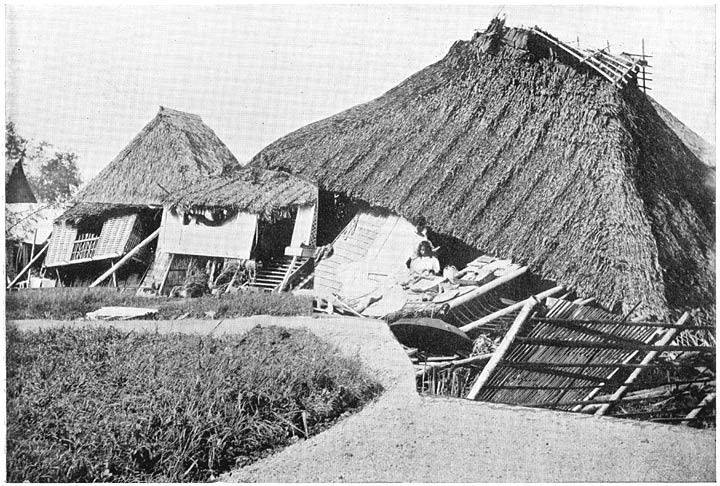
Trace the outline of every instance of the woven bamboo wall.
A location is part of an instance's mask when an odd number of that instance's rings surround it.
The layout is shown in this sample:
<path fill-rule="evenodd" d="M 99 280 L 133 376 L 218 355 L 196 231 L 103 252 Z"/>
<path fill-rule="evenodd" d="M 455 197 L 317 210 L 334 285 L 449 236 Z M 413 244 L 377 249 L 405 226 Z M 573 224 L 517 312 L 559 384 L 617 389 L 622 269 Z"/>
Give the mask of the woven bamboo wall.
<path fill-rule="evenodd" d="M 48 251 L 45 260 L 45 266 L 48 267 L 62 266 L 68 263 L 70 258 L 73 246 L 77 233 L 77 228 L 72 226 L 60 223 L 53 224 L 52 237 L 51 235 Z"/>
<path fill-rule="evenodd" d="M 344 267 L 365 257 L 370 247 L 378 236 L 381 227 L 385 221 L 387 217 L 376 215 L 370 212 L 361 212 L 352 219 L 333 242 L 333 254 L 328 258 L 321 261 L 316 268 L 314 284 L 316 289 L 333 293 L 339 292 L 342 286 L 338 274 Z"/>
<path fill-rule="evenodd" d="M 124 254 L 129 239 L 133 231 L 137 218 L 136 213 L 108 219 L 103 225 L 102 231 L 94 254 L 92 258 L 96 260 L 105 258 L 114 257 Z"/>
<path fill-rule="evenodd" d="M 519 340 L 512 345 L 501 364 L 492 375 L 478 396 L 478 400 L 498 403 L 536 405 L 564 409 L 573 408 L 561 404 L 582 400 L 595 388 L 607 378 L 614 368 L 588 366 L 619 364 L 636 352 L 632 349 L 603 349 L 602 344 L 617 342 L 642 344 L 657 332 L 657 328 L 640 326 L 634 327 L 619 324 L 623 317 L 590 307 L 584 307 L 559 299 L 547 313 L 548 317 L 567 319 L 569 323 L 565 326 L 531 319 L 526 325 L 521 337 L 537 339 L 597 342 L 599 347 L 565 347 L 546 345 L 526 344 Z M 588 319 L 618 321 L 618 324 L 588 325 L 581 322 Z M 534 363 L 543 363 L 534 369 L 528 369 Z"/>

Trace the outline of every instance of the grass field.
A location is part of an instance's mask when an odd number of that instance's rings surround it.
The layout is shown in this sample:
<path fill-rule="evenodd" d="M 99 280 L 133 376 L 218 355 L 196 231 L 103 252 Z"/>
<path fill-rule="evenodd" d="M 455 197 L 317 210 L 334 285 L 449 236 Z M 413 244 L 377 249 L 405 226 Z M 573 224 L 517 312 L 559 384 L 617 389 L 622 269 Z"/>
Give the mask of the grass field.
<path fill-rule="evenodd" d="M 60 328 L 22 333 L 11 326 L 7 330 L 7 478 L 9 482 L 182 481 L 205 481 L 235 466 L 246 464 L 276 449 L 322 430 L 347 411 L 359 408 L 381 392 L 381 386 L 364 373 L 357 359 L 344 358 L 337 350 L 306 331 L 274 327 L 253 329 L 244 335 L 221 337 L 125 332 L 112 328 Z"/>
<path fill-rule="evenodd" d="M 205 312 L 214 312 L 213 318 L 224 318 L 257 315 L 310 315 L 312 311 L 312 298 L 301 297 L 286 293 L 271 293 L 249 292 L 215 296 L 209 295 L 197 298 L 156 298 L 138 297 L 132 292 L 121 292 L 113 288 L 95 288 L 78 287 L 72 288 L 34 289 L 6 293 L 6 319 L 49 319 L 68 320 L 84 318 L 86 313 L 94 311 L 104 306 L 126 306 L 158 309 L 157 319 L 172 319 L 184 315 L 191 318 L 206 318 Z"/>

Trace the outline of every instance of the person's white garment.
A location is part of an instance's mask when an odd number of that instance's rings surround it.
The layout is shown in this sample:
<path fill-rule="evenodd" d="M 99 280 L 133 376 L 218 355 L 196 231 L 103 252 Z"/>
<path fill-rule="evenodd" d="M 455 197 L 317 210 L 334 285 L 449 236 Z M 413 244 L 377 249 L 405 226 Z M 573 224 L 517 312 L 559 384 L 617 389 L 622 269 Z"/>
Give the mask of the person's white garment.
<path fill-rule="evenodd" d="M 439 274 L 440 270 L 440 265 L 438 260 L 436 257 L 428 256 L 418 257 L 411 260 L 410 267 L 410 271 L 414 273 L 421 274 L 428 273 Z"/>

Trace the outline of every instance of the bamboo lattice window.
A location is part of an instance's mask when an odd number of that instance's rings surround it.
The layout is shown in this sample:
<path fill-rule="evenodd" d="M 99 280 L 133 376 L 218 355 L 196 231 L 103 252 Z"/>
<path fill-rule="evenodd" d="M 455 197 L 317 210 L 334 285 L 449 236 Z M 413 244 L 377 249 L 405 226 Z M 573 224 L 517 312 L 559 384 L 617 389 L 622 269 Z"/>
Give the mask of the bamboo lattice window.
<path fill-rule="evenodd" d="M 70 260 L 72 261 L 85 259 L 93 257 L 99 241 L 102 228 L 102 222 L 99 225 L 85 226 L 78 228 L 77 235 L 73 244 Z"/>

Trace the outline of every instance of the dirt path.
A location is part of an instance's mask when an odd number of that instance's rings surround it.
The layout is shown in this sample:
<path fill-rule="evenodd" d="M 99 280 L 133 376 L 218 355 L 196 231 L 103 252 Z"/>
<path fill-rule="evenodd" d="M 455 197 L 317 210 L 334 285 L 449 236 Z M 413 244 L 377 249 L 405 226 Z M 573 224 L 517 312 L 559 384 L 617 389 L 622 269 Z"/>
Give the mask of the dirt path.
<path fill-rule="evenodd" d="M 600 482 L 670 481 L 701 482 L 715 480 L 715 432 L 672 426 L 467 401 L 419 397 L 415 391 L 413 367 L 383 322 L 350 318 L 274 318 L 262 316 L 228 321 L 157 321 L 112 323 L 129 329 L 141 327 L 162 332 L 241 333 L 254 326 L 275 324 L 290 327 L 306 327 L 365 362 L 387 389 L 379 400 L 325 432 L 291 446 L 275 455 L 222 477 L 225 482 Z M 22 321 L 23 329 L 59 325 L 45 321 Z"/>

